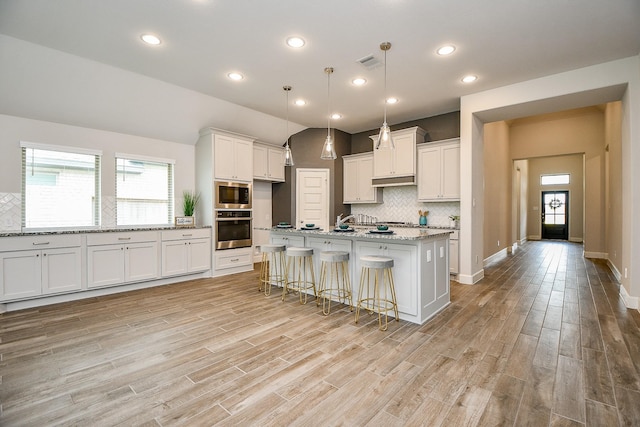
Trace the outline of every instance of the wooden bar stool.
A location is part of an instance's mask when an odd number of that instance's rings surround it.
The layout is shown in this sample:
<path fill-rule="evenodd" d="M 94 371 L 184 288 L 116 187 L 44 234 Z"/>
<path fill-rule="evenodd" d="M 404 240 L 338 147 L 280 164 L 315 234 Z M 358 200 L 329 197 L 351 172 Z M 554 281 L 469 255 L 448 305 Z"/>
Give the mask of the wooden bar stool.
<path fill-rule="evenodd" d="M 300 304 L 306 304 L 308 299 L 308 290 L 313 291 L 313 296 L 317 298 L 316 285 L 312 256 L 313 256 L 313 248 L 297 247 L 288 247 L 286 250 L 287 264 L 286 263 L 285 285 L 283 289 L 282 300 L 283 302 L 287 294 L 290 290 L 299 293 Z"/>
<path fill-rule="evenodd" d="M 271 295 L 271 286 L 276 285 L 284 288 L 285 284 L 285 255 L 286 245 L 261 245 L 260 249 L 262 254 L 261 268 L 259 282 L 259 291 L 264 290 L 265 297 Z"/>
<path fill-rule="evenodd" d="M 392 311 L 396 321 L 399 321 L 396 296 L 392 270 L 395 261 L 392 258 L 373 256 L 362 256 L 360 262 L 362 267 L 355 318 L 355 323 L 358 322 L 361 307 L 367 310 L 371 313 L 378 312 L 379 328 L 382 331 L 386 331 L 388 327 L 388 312 Z M 373 269 L 373 284 L 370 276 Z M 382 320 L 382 315 L 384 312 L 384 326 Z"/>
<path fill-rule="evenodd" d="M 344 304 L 348 303 L 351 311 L 353 311 L 353 306 L 351 286 L 348 268 L 349 253 L 342 251 L 322 251 L 320 254 L 321 265 L 318 298 L 322 300 L 323 315 L 329 315 L 331 308 L 331 301 L 334 299 Z M 317 303 L 319 306 L 320 302 L 318 299 Z"/>

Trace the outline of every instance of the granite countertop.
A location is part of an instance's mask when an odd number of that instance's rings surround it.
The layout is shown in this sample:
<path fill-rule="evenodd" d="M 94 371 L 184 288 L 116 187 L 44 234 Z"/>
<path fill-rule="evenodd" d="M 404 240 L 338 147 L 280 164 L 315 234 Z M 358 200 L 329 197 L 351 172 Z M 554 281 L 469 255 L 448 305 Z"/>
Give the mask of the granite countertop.
<path fill-rule="evenodd" d="M 368 239 L 399 240 L 421 240 L 446 236 L 452 233 L 453 229 L 437 229 L 422 227 L 423 228 L 395 227 L 388 227 L 393 232 L 392 234 L 372 233 L 368 232 L 375 227 L 356 227 L 352 232 L 335 231 L 332 229 L 327 231 L 323 230 L 315 230 L 311 229 L 307 230 L 302 229 L 273 227 L 267 228 L 255 228 L 259 230 L 263 230 L 300 235 L 313 235 L 339 237 L 347 238 Z"/>
<path fill-rule="evenodd" d="M 60 230 L 38 231 L 21 231 L 0 233 L 0 237 L 36 236 L 43 235 L 53 235 L 76 234 L 101 233 L 118 232 L 156 231 L 173 230 L 205 229 L 212 227 L 210 226 L 178 227 L 172 226 L 168 226 L 164 227 L 160 226 L 150 227 L 126 228 L 93 229 Z"/>

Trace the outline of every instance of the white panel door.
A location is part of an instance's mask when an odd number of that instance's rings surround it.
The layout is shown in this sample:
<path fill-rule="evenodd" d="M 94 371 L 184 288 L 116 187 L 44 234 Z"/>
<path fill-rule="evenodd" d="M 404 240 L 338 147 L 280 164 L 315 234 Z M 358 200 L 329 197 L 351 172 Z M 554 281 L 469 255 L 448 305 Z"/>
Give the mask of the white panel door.
<path fill-rule="evenodd" d="M 296 218 L 298 227 L 312 223 L 324 230 L 329 230 L 329 169 L 297 169 L 296 178 Z"/>

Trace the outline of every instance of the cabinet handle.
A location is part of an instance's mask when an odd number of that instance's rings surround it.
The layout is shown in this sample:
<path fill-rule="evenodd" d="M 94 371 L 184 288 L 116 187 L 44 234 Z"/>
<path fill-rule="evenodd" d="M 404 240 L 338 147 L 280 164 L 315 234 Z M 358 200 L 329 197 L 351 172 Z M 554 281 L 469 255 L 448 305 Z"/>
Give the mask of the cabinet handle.
<path fill-rule="evenodd" d="M 181 236 L 186 237 L 190 237 L 193 235 L 191 234 L 184 234 Z"/>
<path fill-rule="evenodd" d="M 233 259 L 230 259 L 230 262 L 237 262 L 240 260 L 237 258 Z"/>
<path fill-rule="evenodd" d="M 120 241 L 126 241 L 131 240 L 131 237 L 121 237 L 117 239 Z"/>
<path fill-rule="evenodd" d="M 31 243 L 35 246 L 39 246 L 46 245 L 50 244 L 50 242 L 42 242 L 38 243 L 34 242 L 35 243 Z"/>

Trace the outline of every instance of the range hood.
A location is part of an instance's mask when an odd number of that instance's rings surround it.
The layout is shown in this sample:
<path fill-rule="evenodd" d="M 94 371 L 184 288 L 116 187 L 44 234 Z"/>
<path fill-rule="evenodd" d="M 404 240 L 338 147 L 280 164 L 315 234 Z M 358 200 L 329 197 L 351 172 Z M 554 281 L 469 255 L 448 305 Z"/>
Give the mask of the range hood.
<path fill-rule="evenodd" d="M 376 178 L 372 178 L 372 186 L 375 187 L 403 186 L 410 185 L 416 185 L 415 174 L 410 176 L 396 177 Z"/>

